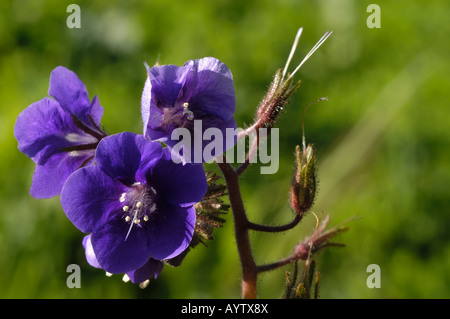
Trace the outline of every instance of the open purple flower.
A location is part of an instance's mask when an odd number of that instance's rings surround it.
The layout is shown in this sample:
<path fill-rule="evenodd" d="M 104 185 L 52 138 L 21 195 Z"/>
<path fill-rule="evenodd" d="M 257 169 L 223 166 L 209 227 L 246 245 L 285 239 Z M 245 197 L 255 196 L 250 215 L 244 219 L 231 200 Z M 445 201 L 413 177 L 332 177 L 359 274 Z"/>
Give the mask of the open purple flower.
<path fill-rule="evenodd" d="M 226 129 L 236 130 L 236 122 L 234 118 L 235 106 L 235 94 L 232 73 L 225 64 L 212 57 L 207 57 L 201 59 L 188 61 L 182 66 L 169 65 L 157 66 L 147 69 L 148 77 L 145 83 L 141 104 L 141 108 L 144 127 L 143 135 L 150 140 L 162 142 L 174 150 L 174 146 L 181 146 L 176 150 L 182 157 L 183 162 L 203 163 L 219 155 L 236 144 L 236 136 L 226 137 Z M 222 135 L 219 145 L 206 155 L 203 151 L 212 138 L 204 136 L 204 132 L 209 129 L 214 129 Z M 185 128 L 190 134 L 190 138 L 183 138 L 180 142 L 180 135 L 173 131 Z M 218 134 L 214 134 L 214 139 L 218 138 Z"/>
<path fill-rule="evenodd" d="M 191 164 L 183 165 L 174 163 L 168 150 L 162 148 L 160 143 L 147 141 L 143 136 L 126 132 L 104 138 L 97 147 L 95 158 L 97 165 L 82 168 L 73 173 L 66 181 L 61 194 L 61 202 L 66 215 L 77 228 L 85 233 L 91 233 L 90 238 L 92 249 L 100 267 L 110 273 L 127 273 L 141 268 L 152 258 L 156 260 L 170 259 L 180 254 L 188 247 L 193 235 L 196 218 L 194 204 L 202 199 L 207 189 L 206 177 L 202 166 Z"/>
<path fill-rule="evenodd" d="M 99 127 L 103 110 L 96 95 L 90 102 L 85 86 L 74 72 L 60 66 L 51 71 L 49 93 L 54 99 L 47 97 L 28 106 L 17 118 L 14 133 L 17 140 L 19 150 L 32 159 L 36 164 L 33 180 L 30 192 L 34 198 L 47 198 L 59 195 L 65 181 L 72 172 L 81 167 L 92 164 L 96 147 L 99 141 L 106 135 Z"/>

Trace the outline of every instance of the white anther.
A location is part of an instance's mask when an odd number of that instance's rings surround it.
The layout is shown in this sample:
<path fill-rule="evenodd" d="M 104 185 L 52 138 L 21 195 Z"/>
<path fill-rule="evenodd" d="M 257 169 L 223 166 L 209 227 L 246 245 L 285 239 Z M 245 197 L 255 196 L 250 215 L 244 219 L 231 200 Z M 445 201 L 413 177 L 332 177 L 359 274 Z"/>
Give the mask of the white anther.
<path fill-rule="evenodd" d="M 111 277 L 112 275 L 112 273 L 107 272 L 105 273 L 107 277 Z"/>
<path fill-rule="evenodd" d="M 187 114 L 187 118 L 188 120 L 192 120 L 194 119 L 194 115 L 193 112 L 187 109 L 184 109 L 183 111 L 183 115 Z"/>
<path fill-rule="evenodd" d="M 141 203 L 140 201 L 136 203 L 136 207 L 139 208 L 143 207 L 142 206 L 142 201 Z"/>
<path fill-rule="evenodd" d="M 119 199 L 120 202 L 124 202 L 126 197 L 126 193 L 122 193 Z"/>
<path fill-rule="evenodd" d="M 134 222 L 134 224 L 139 224 L 140 223 L 140 219 L 135 219 Z"/>
<path fill-rule="evenodd" d="M 126 216 L 125 219 L 126 222 L 128 222 L 132 219 L 131 218 L 130 216 Z"/>
<path fill-rule="evenodd" d="M 133 186 L 137 186 L 142 184 L 140 182 L 136 182 L 131 185 Z"/>
<path fill-rule="evenodd" d="M 143 289 L 147 287 L 150 281 L 148 278 L 147 280 L 144 280 L 146 281 L 140 283 L 139 286 L 142 290 Z"/>
<path fill-rule="evenodd" d="M 182 106 L 183 106 L 183 108 L 187 109 L 189 107 L 189 103 L 188 102 L 184 102 Z"/>
<path fill-rule="evenodd" d="M 124 274 L 123 279 L 122 277 L 123 282 L 129 282 L 130 280 L 129 276 L 126 274 Z"/>
<path fill-rule="evenodd" d="M 143 218 L 146 223 L 149 219 L 149 218 L 146 214 Z"/>
<path fill-rule="evenodd" d="M 129 206 L 125 206 L 127 205 L 123 206 L 123 208 L 122 208 L 124 212 L 127 212 L 129 210 Z"/>

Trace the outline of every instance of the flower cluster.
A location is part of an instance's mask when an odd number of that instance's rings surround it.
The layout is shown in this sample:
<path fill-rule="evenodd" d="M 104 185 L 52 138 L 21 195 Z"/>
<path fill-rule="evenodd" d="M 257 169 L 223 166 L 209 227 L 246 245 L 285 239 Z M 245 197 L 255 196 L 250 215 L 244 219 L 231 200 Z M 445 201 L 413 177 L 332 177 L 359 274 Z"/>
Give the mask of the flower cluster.
<path fill-rule="evenodd" d="M 250 165 L 252 156 L 258 151 L 260 139 L 264 139 L 265 134 L 259 134 L 259 129 L 272 131 L 282 111 L 300 86 L 300 81 L 294 81 L 294 75 L 304 63 L 332 33 L 327 31 L 291 74 L 287 71 L 302 32 L 300 27 L 285 67 L 277 71 L 264 97 L 258 107 L 253 124 L 238 133 L 235 117 L 235 94 L 232 73 L 225 64 L 211 57 L 187 61 L 183 66 L 167 65 L 148 67 L 141 100 L 142 134 L 127 132 L 108 135 L 100 125 L 103 110 L 96 96 L 90 101 L 85 87 L 75 73 L 63 67 L 58 67 L 51 72 L 49 96 L 32 104 L 19 115 L 14 129 L 19 150 L 32 159 L 36 165 L 30 192 L 35 198 L 47 198 L 59 195 L 62 207 L 68 219 L 85 235 L 82 242 L 88 264 L 109 274 L 124 274 L 124 279 L 145 288 L 151 278 L 157 278 L 165 265 L 179 266 L 191 249 L 212 239 L 213 230 L 225 222 L 222 216 L 231 208 L 235 227 L 234 233 L 242 271 L 242 297 L 257 298 L 258 274 L 295 263 L 294 275 L 287 275 L 286 297 L 305 298 L 318 297 L 319 276 L 311 256 L 324 247 L 340 246 L 329 241 L 347 228 L 337 227 L 326 230 L 328 217 L 321 224 L 312 209 L 317 190 L 316 154 L 314 146 L 306 143 L 302 122 L 303 137 L 302 148 L 297 146 L 289 198 L 290 207 L 294 214 L 292 221 L 283 225 L 271 226 L 251 222 L 247 215 L 239 185 L 239 178 Z M 311 236 L 297 245 L 290 256 L 269 264 L 257 265 L 252 253 L 249 231 L 272 233 L 284 232 L 297 226 L 309 211 L 317 218 L 316 228 Z M 257 132 L 245 155 L 245 160 L 238 168 L 231 165 L 227 156 L 218 157 L 248 135 Z M 211 172 L 205 172 L 203 165 L 214 158 L 226 184 L 216 183 L 219 177 Z M 305 261 L 303 276 L 297 284 L 297 263 L 300 259 Z M 229 206 L 221 199 L 225 194 L 229 200 Z"/>
<path fill-rule="evenodd" d="M 187 129 L 193 138 L 212 126 L 224 131 L 228 128 L 237 128 L 234 118 L 235 98 L 232 74 L 226 65 L 213 57 L 187 61 L 183 66 L 166 65 L 147 68 L 148 77 L 145 82 L 141 106 L 144 131 L 142 135 L 129 132 L 108 135 L 100 125 L 103 110 L 97 97 L 89 100 L 87 90 L 75 73 L 61 66 L 53 69 L 50 78 L 49 96 L 32 104 L 19 115 L 14 128 L 19 150 L 32 159 L 36 165 L 30 192 L 34 198 L 47 198 L 59 195 L 64 212 L 73 225 L 87 235 L 82 239 L 88 263 L 109 273 L 125 273 L 126 278 L 141 285 L 158 276 L 165 263 L 177 265 L 187 252 L 198 225 L 196 209 L 208 191 L 208 183 L 202 163 L 212 158 L 205 158 L 198 164 L 191 163 L 183 158 L 193 143 L 185 138 L 179 154 L 183 159 L 180 164 L 173 161 L 174 132 L 180 129 Z M 193 125 L 194 121 L 201 121 L 200 131 Z M 228 141 L 223 150 L 233 146 Z"/>

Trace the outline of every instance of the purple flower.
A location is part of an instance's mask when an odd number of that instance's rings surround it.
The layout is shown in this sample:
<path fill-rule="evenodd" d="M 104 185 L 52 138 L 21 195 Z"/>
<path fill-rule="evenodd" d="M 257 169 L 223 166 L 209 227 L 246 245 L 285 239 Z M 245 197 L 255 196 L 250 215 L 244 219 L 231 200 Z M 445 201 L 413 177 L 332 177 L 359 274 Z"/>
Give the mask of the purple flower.
<path fill-rule="evenodd" d="M 236 122 L 234 118 L 235 106 L 235 94 L 232 73 L 225 64 L 214 58 L 208 57 L 200 59 L 187 61 L 183 66 L 166 65 L 147 68 L 148 77 L 145 83 L 141 104 L 141 108 L 144 127 L 144 136 L 152 141 L 161 141 L 171 148 L 181 143 L 178 151 L 184 162 L 191 162 L 200 163 L 205 162 L 221 154 L 236 143 L 236 137 L 226 138 L 226 128 L 236 130 Z M 204 138 L 204 132 L 209 129 L 217 129 L 222 135 L 219 147 L 213 149 L 210 155 L 201 153 L 209 143 L 208 138 Z M 174 131 L 181 128 L 186 128 L 190 134 L 190 139 L 183 139 L 179 142 L 179 136 L 173 136 Z"/>
<path fill-rule="evenodd" d="M 73 173 L 66 181 L 61 194 L 61 202 L 66 215 L 77 228 L 85 233 L 91 233 L 90 238 L 93 253 L 100 267 L 110 273 L 125 273 L 140 269 L 152 258 L 156 260 L 170 259 L 180 254 L 188 247 L 193 235 L 196 218 L 194 204 L 200 201 L 206 193 L 207 185 L 205 174 L 201 165 L 188 164 L 184 165 L 173 163 L 168 149 L 163 149 L 160 143 L 148 141 L 142 136 L 126 132 L 104 138 L 98 145 L 95 156 L 96 165 L 82 168 Z"/>
<path fill-rule="evenodd" d="M 85 86 L 74 72 L 60 66 L 52 71 L 50 78 L 49 94 L 53 99 L 47 97 L 28 106 L 17 118 L 14 134 L 18 142 L 18 149 L 33 160 L 36 164 L 30 194 L 36 198 L 48 198 L 59 195 L 65 181 L 72 172 L 81 167 L 92 164 L 96 147 L 99 141 L 106 135 L 99 127 L 100 120 L 103 114 L 103 110 L 96 95 L 90 102 Z"/>

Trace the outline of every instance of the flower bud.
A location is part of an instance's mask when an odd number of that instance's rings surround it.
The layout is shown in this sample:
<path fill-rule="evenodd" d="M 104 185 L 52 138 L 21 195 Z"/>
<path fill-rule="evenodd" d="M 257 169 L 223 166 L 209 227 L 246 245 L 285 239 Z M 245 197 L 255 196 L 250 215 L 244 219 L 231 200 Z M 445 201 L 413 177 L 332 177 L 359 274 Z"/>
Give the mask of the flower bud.
<path fill-rule="evenodd" d="M 292 78 L 285 80 L 282 77 L 282 71 L 280 68 L 275 74 L 272 82 L 257 110 L 255 122 L 259 124 L 257 128 L 262 127 L 270 128 L 274 126 L 275 122 L 283 108 L 288 102 L 291 97 L 299 87 L 301 83 L 301 81 L 294 83 Z"/>
<path fill-rule="evenodd" d="M 296 157 L 294 175 L 290 191 L 290 204 L 292 209 L 298 214 L 303 214 L 311 208 L 313 204 L 316 192 L 316 172 L 315 151 L 313 146 L 310 144 L 305 148 L 304 146 L 301 152 L 299 146 L 296 147 Z"/>

